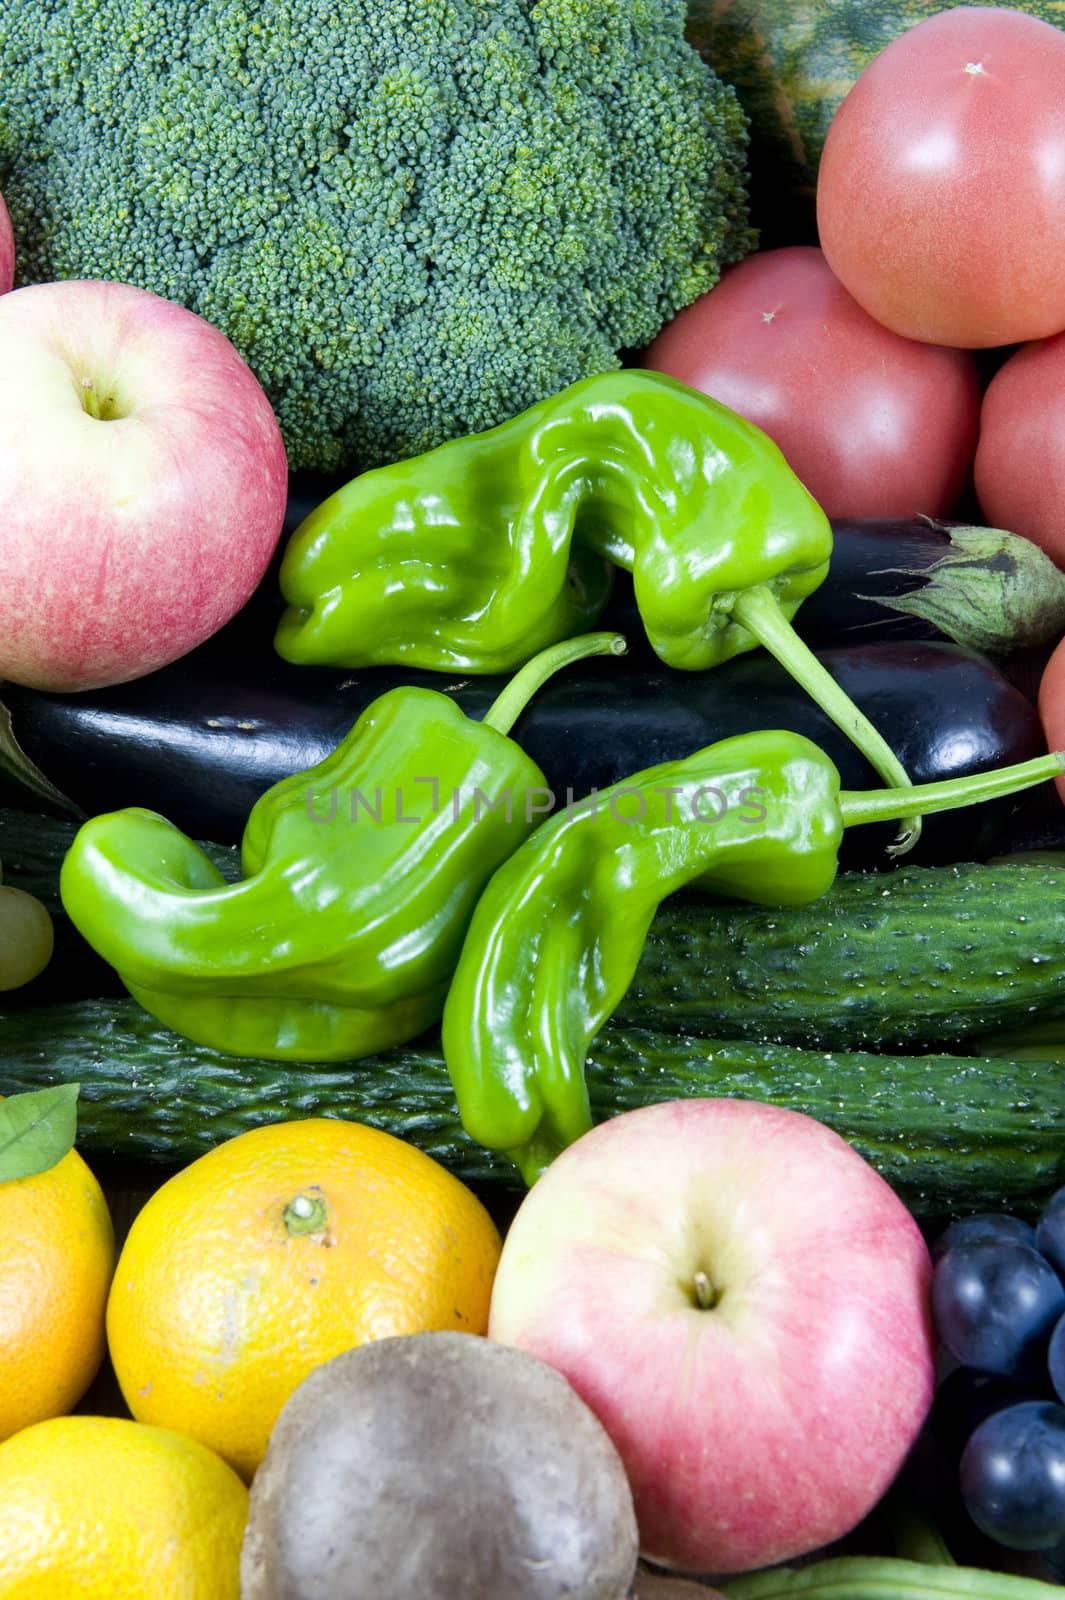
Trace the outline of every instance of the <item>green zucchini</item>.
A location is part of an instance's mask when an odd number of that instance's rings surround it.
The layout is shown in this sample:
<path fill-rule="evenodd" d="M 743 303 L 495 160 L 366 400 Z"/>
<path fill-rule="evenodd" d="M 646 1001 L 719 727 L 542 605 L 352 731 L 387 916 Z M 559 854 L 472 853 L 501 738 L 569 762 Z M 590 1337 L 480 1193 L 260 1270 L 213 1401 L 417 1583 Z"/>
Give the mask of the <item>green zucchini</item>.
<path fill-rule="evenodd" d="M 786 1047 L 731 1043 L 611 1027 L 597 1038 L 587 1070 L 595 1119 L 658 1101 L 697 1096 L 757 1099 L 812 1115 L 840 1132 L 878 1169 L 922 1221 L 995 1206 L 1031 1213 L 1065 1180 L 1065 1077 L 1056 1065 L 992 1059 L 813 1053 Z M 0 1012 L 0 1092 L 9 1093 L 74 1080 L 81 1082 L 78 1145 L 83 1152 L 168 1163 L 185 1163 L 227 1138 L 271 1121 L 322 1114 L 362 1120 L 411 1141 L 471 1184 L 520 1183 L 509 1161 L 474 1144 L 461 1128 L 446 1068 L 436 1044 L 398 1050 L 349 1066 L 305 1066 L 233 1058 L 187 1042 L 152 1021 L 133 1001 L 91 1001 Z"/>

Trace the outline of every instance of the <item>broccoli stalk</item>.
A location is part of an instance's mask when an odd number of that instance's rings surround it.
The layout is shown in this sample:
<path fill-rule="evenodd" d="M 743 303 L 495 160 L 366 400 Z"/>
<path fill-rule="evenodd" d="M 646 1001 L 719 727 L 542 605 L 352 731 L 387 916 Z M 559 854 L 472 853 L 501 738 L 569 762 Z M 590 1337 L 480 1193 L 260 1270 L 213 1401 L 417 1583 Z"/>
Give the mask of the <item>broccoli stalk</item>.
<path fill-rule="evenodd" d="M 427 449 L 451 437 L 489 427 L 581 377 L 619 366 L 619 353 L 647 344 L 667 318 L 715 284 L 721 268 L 754 247 L 746 210 L 746 121 L 736 99 L 683 39 L 685 0 L 4 0 L 0 8 L 0 183 L 16 228 L 18 284 L 76 276 L 125 280 L 183 303 L 222 329 L 252 366 L 275 406 L 293 467 L 347 473 Z"/>

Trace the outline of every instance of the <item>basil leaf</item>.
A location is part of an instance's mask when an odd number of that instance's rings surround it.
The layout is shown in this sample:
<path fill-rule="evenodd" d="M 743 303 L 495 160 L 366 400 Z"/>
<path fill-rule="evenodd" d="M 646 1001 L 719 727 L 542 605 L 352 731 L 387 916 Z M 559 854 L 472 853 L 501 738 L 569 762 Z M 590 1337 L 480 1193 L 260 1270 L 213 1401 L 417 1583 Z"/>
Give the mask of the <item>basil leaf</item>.
<path fill-rule="evenodd" d="M 73 1147 L 77 1128 L 77 1101 L 81 1084 L 68 1083 L 15 1094 L 0 1100 L 0 1181 L 8 1181 L 38 1174 L 55 1166 Z"/>

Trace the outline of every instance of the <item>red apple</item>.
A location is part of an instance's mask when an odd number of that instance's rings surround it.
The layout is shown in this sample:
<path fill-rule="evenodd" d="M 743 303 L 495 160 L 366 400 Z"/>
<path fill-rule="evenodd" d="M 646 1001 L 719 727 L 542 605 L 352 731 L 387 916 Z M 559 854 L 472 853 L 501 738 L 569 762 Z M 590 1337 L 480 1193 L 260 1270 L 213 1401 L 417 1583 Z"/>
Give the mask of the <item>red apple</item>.
<path fill-rule="evenodd" d="M 285 448 L 271 406 L 254 375 L 224 335 L 193 313 L 151 293 L 124 284 L 72 280 L 18 289 L 0 298 L 0 499 L 5 521 L 0 547 L 0 677 L 48 690 L 77 690 L 128 681 L 178 658 L 218 630 L 249 598 L 267 567 L 281 532 L 287 488 Z"/>
<path fill-rule="evenodd" d="M 656 1563 L 691 1571 L 730 1574 L 791 1559 L 842 1536 L 870 1510 L 892 1481 L 926 1417 L 933 1393 L 934 1342 L 929 1307 L 931 1264 L 920 1230 L 887 1183 L 838 1135 L 810 1117 L 751 1101 L 699 1099 L 650 1106 L 606 1121 L 562 1153 L 524 1199 L 506 1237 L 491 1301 L 489 1337 L 525 1349 L 558 1368 L 599 1417 L 621 1454 L 634 1492 L 643 1554 Z"/>
<path fill-rule="evenodd" d="M 14 269 L 15 249 L 13 232 L 9 214 L 2 195 L 0 195 L 0 296 L 11 290 L 14 279 Z"/>

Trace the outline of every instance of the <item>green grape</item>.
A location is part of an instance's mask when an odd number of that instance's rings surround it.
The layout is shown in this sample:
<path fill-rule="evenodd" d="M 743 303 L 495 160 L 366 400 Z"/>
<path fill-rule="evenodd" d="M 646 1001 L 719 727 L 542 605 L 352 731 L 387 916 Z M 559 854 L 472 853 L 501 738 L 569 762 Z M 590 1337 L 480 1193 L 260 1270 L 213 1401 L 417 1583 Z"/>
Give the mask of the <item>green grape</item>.
<path fill-rule="evenodd" d="M 54 936 L 51 917 L 42 903 L 29 893 L 13 887 L 3 886 L 0 890 L 0 991 L 11 990 L 29 982 L 44 969 L 52 955 Z"/>

